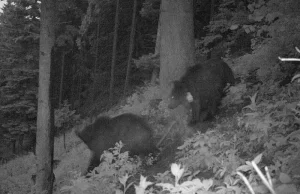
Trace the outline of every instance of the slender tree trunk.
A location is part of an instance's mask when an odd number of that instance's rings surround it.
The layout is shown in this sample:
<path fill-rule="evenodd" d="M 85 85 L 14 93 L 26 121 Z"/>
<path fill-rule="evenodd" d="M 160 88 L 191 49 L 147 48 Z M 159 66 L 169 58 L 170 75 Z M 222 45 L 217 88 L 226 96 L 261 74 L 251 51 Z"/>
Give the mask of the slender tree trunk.
<path fill-rule="evenodd" d="M 134 48 L 135 52 L 135 56 L 141 56 L 139 55 L 140 51 L 139 53 L 140 49 L 140 39 L 141 35 L 140 34 L 142 33 L 139 33 L 140 29 L 140 26 L 138 25 L 136 25 L 137 32 L 136 33 L 136 39 L 135 50 Z"/>
<path fill-rule="evenodd" d="M 79 77 L 78 92 L 78 103 L 80 106 L 81 102 L 81 98 L 82 84 L 82 76 L 80 73 Z"/>
<path fill-rule="evenodd" d="M 212 21 L 214 14 L 214 12 L 215 0 L 211 0 L 210 14 L 210 21 Z"/>
<path fill-rule="evenodd" d="M 114 31 L 113 48 L 112 57 L 111 74 L 110 86 L 109 97 L 109 102 L 112 103 L 113 92 L 114 80 L 114 72 L 116 60 L 117 41 L 118 36 L 117 29 L 118 31 L 119 21 L 119 11 L 120 7 L 119 2 L 121 0 L 117 0 L 116 6 L 115 21 Z"/>
<path fill-rule="evenodd" d="M 193 0 L 162 0 L 161 9 L 161 32 L 160 69 L 160 84 L 163 98 L 167 98 L 170 92 L 171 87 L 171 82 L 180 78 L 183 74 L 188 66 L 193 66 L 195 62 L 195 51 L 193 19 Z"/>
<path fill-rule="evenodd" d="M 62 102 L 63 85 L 64 75 L 65 59 L 65 51 L 64 53 L 63 51 L 62 56 L 61 63 L 62 61 L 61 68 L 61 75 L 60 82 L 59 97 L 59 108 L 61 108 Z"/>
<path fill-rule="evenodd" d="M 17 154 L 16 151 L 16 141 L 17 143 L 16 139 L 12 139 L 11 141 L 12 149 L 13 154 Z"/>
<path fill-rule="evenodd" d="M 92 102 L 94 101 L 95 97 L 96 84 L 97 78 L 96 79 L 97 73 L 98 58 L 99 48 L 99 41 L 100 25 L 100 17 L 99 17 L 97 25 L 97 34 L 96 41 L 97 39 L 96 48 L 96 54 L 95 58 L 94 71 L 93 89 L 92 94 Z"/>
<path fill-rule="evenodd" d="M 86 61 L 86 56 L 83 50 L 81 48 L 80 53 L 80 62 L 79 71 L 77 83 L 77 88 L 76 99 L 78 106 L 79 107 L 81 103 L 81 99 L 82 85 L 82 72 L 80 71 L 80 67 L 82 67 L 83 66 L 85 61 Z"/>
<path fill-rule="evenodd" d="M 24 138 L 24 134 L 20 134 L 18 138 L 18 153 L 23 153 L 23 146 Z"/>
<path fill-rule="evenodd" d="M 76 63 L 74 63 L 72 67 L 72 80 L 71 93 L 71 97 L 70 95 L 72 109 L 75 109 L 74 102 L 75 104 L 76 96 L 75 90 L 76 76 L 77 78 L 76 71 Z"/>
<path fill-rule="evenodd" d="M 137 4 L 137 0 L 134 0 L 134 4 L 132 18 L 132 23 L 130 37 L 129 54 L 127 65 L 126 77 L 124 89 L 124 96 L 125 96 L 127 88 L 128 88 L 128 84 L 130 75 L 131 64 L 132 56 L 134 45 L 134 40 L 136 28 L 136 16 Z"/>
<path fill-rule="evenodd" d="M 54 116 L 51 102 L 50 89 L 51 61 L 51 52 L 55 42 L 55 19 L 56 15 L 55 12 L 55 8 L 56 0 L 42 0 L 41 3 L 41 19 L 40 42 L 39 74 L 38 104 L 37 124 L 36 145 L 37 167 L 37 171 L 35 189 L 35 193 L 45 193 L 50 194 L 52 193 L 54 176 L 53 175 L 53 157 L 54 135 L 53 131 L 54 121 Z"/>
<path fill-rule="evenodd" d="M 161 40 L 161 14 L 160 14 L 158 23 L 158 27 L 156 40 L 155 51 L 154 55 L 158 55 L 160 53 L 160 49 L 161 45 L 160 46 Z"/>
<path fill-rule="evenodd" d="M 66 52 L 63 52 L 62 55 L 62 59 L 61 72 L 60 85 L 59 100 L 59 104 L 58 108 L 60 109 L 62 107 L 63 101 L 62 103 L 63 89 L 63 85 L 64 75 L 65 59 Z M 66 151 L 66 138 L 64 130 L 63 132 L 63 142 L 64 148 Z"/>
<path fill-rule="evenodd" d="M 160 54 L 160 50 L 161 44 L 160 46 L 161 40 L 160 41 L 161 37 L 161 15 L 160 13 L 158 24 L 157 34 L 156 41 L 155 50 L 154 57 L 155 57 Z M 159 69 L 156 67 L 154 67 L 152 73 L 151 80 L 151 84 L 154 85 L 159 75 Z"/>

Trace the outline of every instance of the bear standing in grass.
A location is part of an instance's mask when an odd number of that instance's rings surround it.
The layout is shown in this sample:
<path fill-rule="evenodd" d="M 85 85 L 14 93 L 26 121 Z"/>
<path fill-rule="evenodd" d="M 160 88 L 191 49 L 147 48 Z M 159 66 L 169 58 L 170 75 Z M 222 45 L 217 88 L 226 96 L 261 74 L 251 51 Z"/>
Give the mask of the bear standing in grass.
<path fill-rule="evenodd" d="M 233 73 L 230 67 L 224 62 L 220 59 L 213 59 L 201 64 L 199 64 L 189 68 L 183 77 L 179 80 L 174 82 L 174 85 L 172 90 L 170 99 L 169 108 L 173 109 L 181 104 L 192 109 L 192 118 L 188 125 L 193 125 L 197 123 L 206 120 L 210 117 L 212 117 L 216 114 L 217 108 L 221 100 L 224 95 L 224 88 L 226 87 L 227 83 L 232 84 L 234 83 L 234 78 Z"/>
<path fill-rule="evenodd" d="M 159 151 L 156 147 L 153 142 L 152 130 L 147 123 L 147 122 L 140 117 L 134 114 L 126 113 L 113 118 L 105 117 L 100 117 L 92 124 L 88 126 L 81 131 L 75 131 L 77 135 L 88 147 L 91 150 L 92 154 L 88 168 L 87 172 L 89 172 L 100 164 L 100 157 L 104 150 L 114 147 L 116 142 L 122 141 L 124 145 L 121 152 L 128 151 L 131 156 L 137 155 L 144 156 Z"/>

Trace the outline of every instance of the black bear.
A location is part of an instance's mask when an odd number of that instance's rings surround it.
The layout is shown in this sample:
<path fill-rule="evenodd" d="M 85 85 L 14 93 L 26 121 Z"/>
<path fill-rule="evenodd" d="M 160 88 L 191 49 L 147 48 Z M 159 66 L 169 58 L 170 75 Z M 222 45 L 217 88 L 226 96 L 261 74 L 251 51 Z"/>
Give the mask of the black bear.
<path fill-rule="evenodd" d="M 217 58 L 215 59 L 211 59 L 201 64 L 198 65 L 200 65 L 204 68 L 207 69 L 217 76 L 219 76 L 223 82 L 222 87 L 222 93 L 223 91 L 227 84 L 233 85 L 235 81 L 234 75 L 232 70 L 228 65 L 228 64 L 224 62 L 221 58 Z"/>
<path fill-rule="evenodd" d="M 156 147 L 153 142 L 152 130 L 145 120 L 138 116 L 130 113 L 126 113 L 113 118 L 107 117 L 100 117 L 92 124 L 88 126 L 81 131 L 76 131 L 77 136 L 86 144 L 91 151 L 92 155 L 90 161 L 87 172 L 89 172 L 100 164 L 100 157 L 104 150 L 114 147 L 116 142 L 122 141 L 124 145 L 121 151 L 128 151 L 131 156 L 137 155 L 144 156 L 148 155 L 150 153 L 154 153 L 158 151 Z"/>
<path fill-rule="evenodd" d="M 183 77 L 179 80 L 174 82 L 174 85 L 172 90 L 171 95 L 169 106 L 171 109 L 175 108 L 179 105 L 182 104 L 186 106 L 188 105 L 192 110 L 192 116 L 191 120 L 189 124 L 193 125 L 200 121 L 201 122 L 215 115 L 218 106 L 224 94 L 223 90 L 226 86 L 227 83 L 234 84 L 234 79 L 233 72 L 227 64 L 221 60 L 217 60 L 213 59 L 215 60 L 210 60 L 205 63 L 196 65 L 189 68 Z"/>

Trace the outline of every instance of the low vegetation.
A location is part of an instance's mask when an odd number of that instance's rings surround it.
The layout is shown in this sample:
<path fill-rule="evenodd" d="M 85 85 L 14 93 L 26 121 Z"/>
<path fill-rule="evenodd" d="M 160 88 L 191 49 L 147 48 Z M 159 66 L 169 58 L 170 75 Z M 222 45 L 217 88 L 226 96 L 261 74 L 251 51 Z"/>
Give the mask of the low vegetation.
<path fill-rule="evenodd" d="M 230 89 L 229 93 L 223 101 L 223 107 L 213 123 L 214 126 L 205 133 L 196 132 L 191 137 L 184 140 L 183 144 L 178 147 L 175 162 L 180 166 L 173 167 L 182 173 L 174 174 L 173 170 L 165 169 L 153 176 L 147 178 L 147 172 L 140 161 L 129 158 L 127 153 L 120 153 L 119 146 L 104 154 L 105 160 L 91 173 L 89 179 L 80 175 L 87 165 L 88 152 L 83 144 L 78 147 L 79 140 L 72 134 L 67 134 L 73 138 L 66 141 L 68 145 L 72 144 L 70 152 L 56 157 L 61 160 L 55 171 L 57 192 L 70 193 L 129 193 L 135 184 L 136 193 L 161 193 L 163 189 L 174 193 L 201 193 L 205 191 L 213 193 L 249 193 L 249 190 L 239 174 L 245 176 L 255 193 L 268 193 L 268 188 L 250 163 L 253 159 L 257 165 L 272 181 L 271 188 L 277 193 L 283 193 L 287 191 L 291 193 L 297 193 L 297 186 L 299 175 L 299 137 L 297 129 L 298 123 L 299 106 L 300 86 L 296 83 L 289 84 L 285 87 L 272 87 L 265 85 L 243 91 L 245 84 L 240 83 Z M 131 112 L 147 115 L 153 128 L 161 133 L 155 133 L 158 139 L 166 132 L 168 124 L 171 119 L 170 113 L 163 103 L 155 99 L 158 87 L 149 86 L 140 89 L 140 91 L 127 98 L 127 102 L 114 110 L 114 114 L 119 114 L 123 112 Z M 9 162 L 1 167 L 2 175 L 1 183 L 3 191 L 21 190 L 25 193 L 30 190 L 30 175 L 33 171 L 33 154 Z M 174 134 L 182 129 L 175 125 L 164 142 L 170 142 L 169 138 L 175 138 Z M 22 160 L 22 165 L 17 164 Z M 113 114 L 111 110 L 108 114 Z M 267 172 L 264 167 L 268 167 Z"/>

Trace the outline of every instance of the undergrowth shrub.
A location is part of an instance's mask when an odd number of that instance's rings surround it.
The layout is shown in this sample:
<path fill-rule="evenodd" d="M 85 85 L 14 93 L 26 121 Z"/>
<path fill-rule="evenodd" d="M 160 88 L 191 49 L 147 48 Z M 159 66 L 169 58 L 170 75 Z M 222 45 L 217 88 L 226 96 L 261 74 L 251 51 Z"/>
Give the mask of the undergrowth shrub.
<path fill-rule="evenodd" d="M 237 154 L 238 150 L 237 146 L 241 143 L 235 135 L 232 139 L 230 135 L 226 136 L 216 131 L 209 131 L 204 134 L 199 133 L 193 137 L 186 140 L 182 146 L 178 147 L 179 150 L 178 155 L 180 157 L 179 162 L 183 163 L 187 168 L 193 172 L 199 171 L 197 172 L 205 171 L 210 168 L 217 178 L 223 178 L 231 174 L 237 167 L 243 163 L 243 161 Z M 194 174 L 195 176 L 198 174 Z"/>
<path fill-rule="evenodd" d="M 157 111 L 158 106 L 160 101 L 161 101 L 161 97 L 159 85 L 155 85 L 155 86 L 148 85 L 148 86 L 143 87 L 136 91 L 136 92 L 126 99 L 126 103 L 125 105 L 121 107 L 122 111 L 127 112 L 132 112 L 139 113 L 143 115 L 149 115 L 154 114 L 154 111 Z"/>
<path fill-rule="evenodd" d="M 285 143 L 286 139 L 290 133 L 294 131 L 294 125 L 296 124 L 296 120 L 292 110 L 294 109 L 299 101 L 299 85 L 289 85 L 289 86 L 280 88 L 264 86 L 262 86 L 260 90 L 256 94 L 251 97 L 251 104 L 244 108 L 245 113 L 242 119 L 240 119 L 240 125 L 243 125 L 244 129 L 250 132 L 249 137 L 250 142 L 247 149 L 254 147 L 250 145 L 257 145 L 259 144 L 265 147 L 267 152 L 272 152 L 273 149 L 271 145 L 275 145 L 270 142 L 277 142 L 275 147 L 280 149 Z M 279 139 L 284 138 L 281 140 Z"/>
<path fill-rule="evenodd" d="M 229 91 L 226 95 L 222 100 L 221 108 L 222 107 L 223 107 L 241 104 L 245 101 L 241 98 L 246 94 L 247 90 L 246 85 L 245 83 L 242 83 L 237 85 L 229 87 Z"/>
<path fill-rule="evenodd" d="M 211 179 L 209 180 L 205 180 L 201 181 L 200 179 L 196 178 L 197 179 L 193 179 L 190 177 L 188 178 L 184 181 L 180 181 L 184 176 L 185 169 L 180 167 L 182 166 L 173 163 L 171 166 L 171 171 L 173 175 L 175 178 L 174 184 L 166 183 L 159 183 L 155 185 L 162 187 L 164 192 L 165 191 L 170 191 L 168 192 L 176 194 L 183 193 L 201 193 L 209 190 L 212 185 L 213 185 L 213 181 Z"/>
<path fill-rule="evenodd" d="M 78 124 L 79 124 L 80 119 L 80 115 L 76 114 L 76 110 L 71 110 L 70 108 L 71 104 L 70 104 L 66 101 L 65 100 L 60 109 L 56 109 L 54 114 L 55 116 L 55 127 L 60 129 L 63 130 L 69 129 L 73 127 Z"/>
<path fill-rule="evenodd" d="M 134 175 L 138 170 L 141 165 L 141 160 L 135 160 L 129 157 L 128 152 L 121 153 L 120 151 L 123 146 L 122 142 L 118 142 L 114 148 L 108 149 L 111 151 L 106 151 L 102 154 L 101 159 L 102 160 L 101 164 L 92 171 L 87 175 L 88 177 L 83 176 L 79 173 L 73 171 L 74 177 L 71 181 L 71 186 L 64 186 L 61 190 L 62 192 L 81 193 L 104 193 L 102 194 L 108 193 L 112 193 L 118 189 L 122 189 L 119 180 L 120 177 Z"/>

